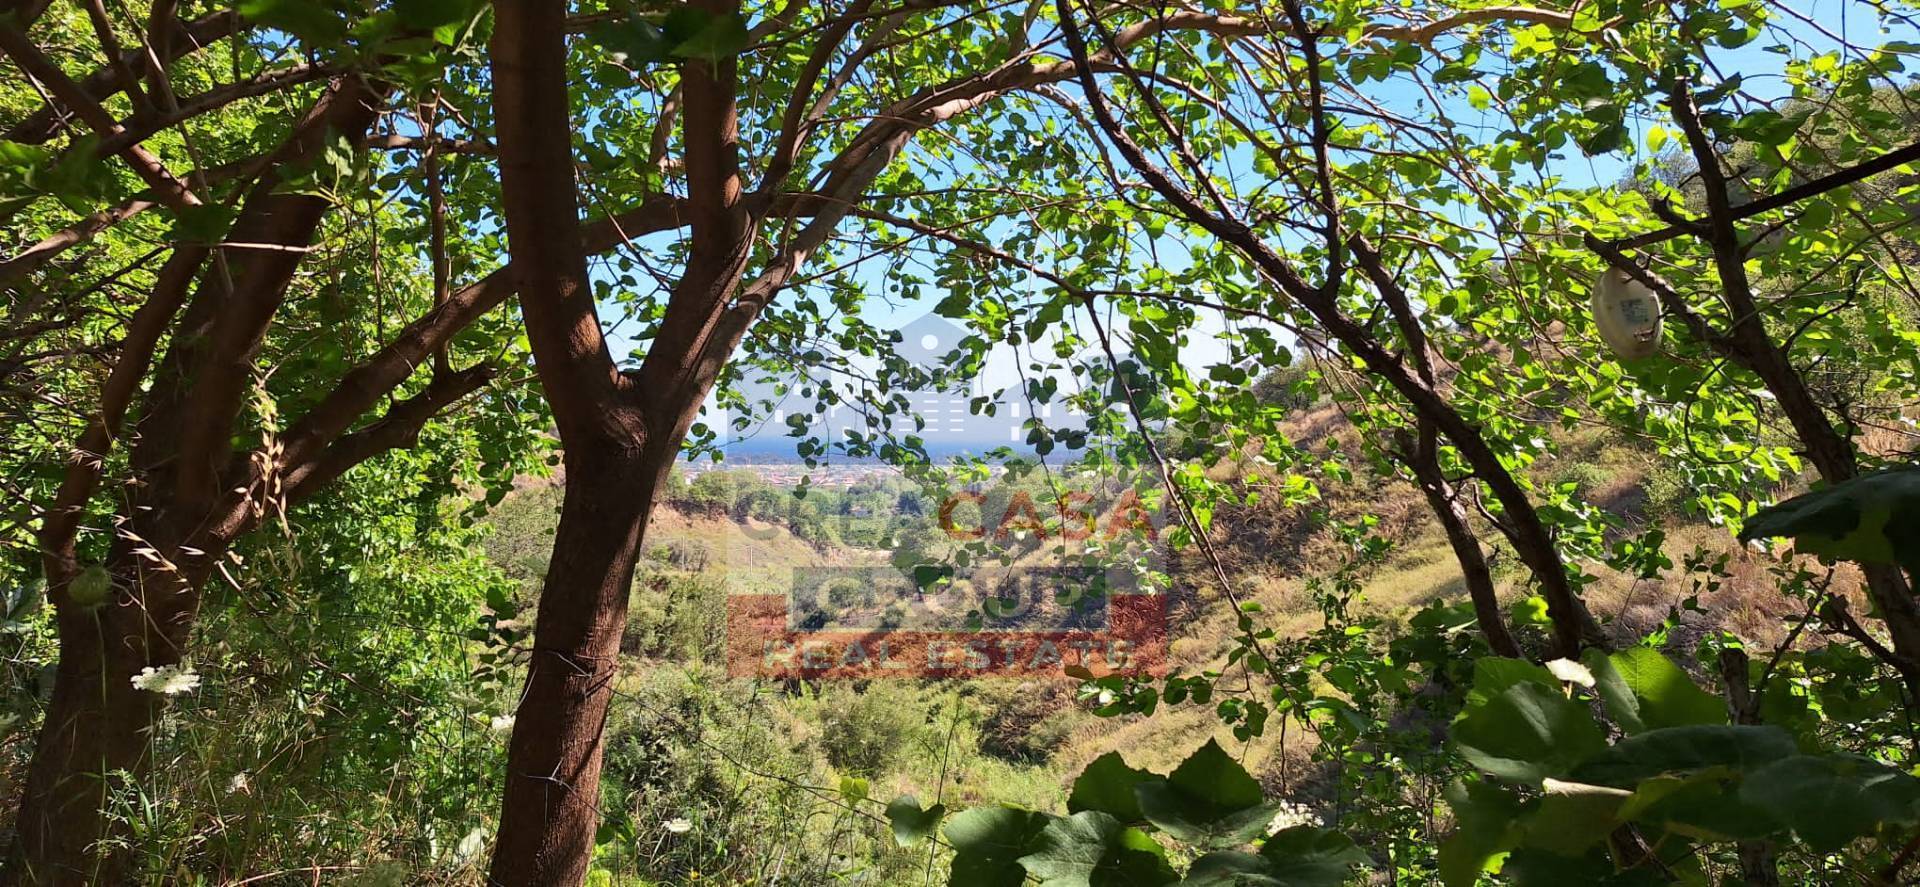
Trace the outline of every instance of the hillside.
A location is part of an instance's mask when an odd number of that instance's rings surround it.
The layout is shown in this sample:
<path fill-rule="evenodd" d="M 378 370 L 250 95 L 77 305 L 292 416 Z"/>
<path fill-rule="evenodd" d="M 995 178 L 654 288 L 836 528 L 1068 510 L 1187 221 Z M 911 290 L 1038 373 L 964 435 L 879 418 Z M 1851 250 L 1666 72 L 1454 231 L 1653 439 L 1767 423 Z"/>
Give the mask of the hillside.
<path fill-rule="evenodd" d="M 643 851 L 605 865 L 668 881 L 692 871 L 733 872 L 792 849 L 758 842 L 784 804 L 815 810 L 827 825 L 820 842 L 839 834 L 881 865 L 912 871 L 918 858 L 890 847 L 880 836 L 848 831 L 834 800 L 843 790 L 944 799 L 950 806 L 1001 801 L 1059 810 L 1072 776 L 1101 755 L 1119 751 L 1135 767 L 1169 769 L 1209 738 L 1230 743 L 1233 731 L 1205 706 L 1163 707 L 1153 715 L 1097 716 L 1071 680 L 993 679 L 965 681 L 773 681 L 727 677 L 723 649 L 727 595 L 775 593 L 783 570 L 884 563 L 886 551 L 802 539 L 783 524 L 740 517 L 735 509 L 685 491 L 653 517 L 633 600 L 611 745 L 611 774 L 643 772 L 616 764 L 632 755 L 665 755 L 689 769 L 668 786 L 624 784 L 619 790 Z M 1383 560 L 1361 572 L 1356 609 L 1399 625 L 1429 604 L 1458 604 L 1463 594 L 1458 567 L 1418 493 L 1404 481 L 1359 473 L 1315 502 L 1287 509 L 1271 498 L 1219 514 L 1214 540 L 1242 599 L 1260 605 L 1262 623 L 1284 639 L 1311 633 L 1322 617 L 1309 586 L 1344 560 L 1337 524 L 1369 515 L 1391 546 Z M 1708 632 L 1731 631 L 1757 644 L 1773 643 L 1785 629 L 1788 603 L 1774 588 L 1763 555 L 1742 551 L 1724 530 L 1675 512 L 1656 459 L 1602 431 L 1565 435 L 1555 459 L 1535 467 L 1536 483 L 1576 483 L 1583 498 L 1624 518 L 1623 539 L 1658 521 L 1668 527 L 1665 552 L 1677 566 L 1693 557 L 1726 558 L 1727 577 L 1705 595 L 1682 568 L 1641 581 L 1601 565 L 1587 565 L 1599 578 L 1585 593 L 1594 610 L 1620 639 L 1640 637 L 1670 619 L 1668 645 L 1682 651 Z M 1171 668 L 1185 675 L 1224 667 L 1237 618 L 1203 563 L 1189 550 L 1171 559 L 1174 588 L 1168 599 Z M 1324 766 L 1310 760 L 1311 735 L 1275 730 L 1245 745 L 1242 763 L 1273 791 L 1310 810 L 1333 813 Z M 532 588 L 558 499 L 555 487 L 530 482 L 495 511 L 487 550 Z M 1321 406 L 1291 418 L 1286 430 L 1301 446 L 1322 449 L 1336 437 L 1351 443 L 1352 432 L 1336 410 Z M 699 827 L 736 841 L 725 854 L 674 844 L 669 826 L 691 806 L 706 818 Z M 1523 610 L 1525 573 L 1496 551 L 1494 561 L 1503 601 Z M 751 472 L 736 472 L 729 488 L 746 504 L 763 490 Z M 1222 464 L 1212 475 L 1239 482 L 1242 469 Z M 1522 623 L 1519 631 L 1541 642 L 1541 629 Z M 1039 551 L 1020 562 L 1045 562 Z"/>

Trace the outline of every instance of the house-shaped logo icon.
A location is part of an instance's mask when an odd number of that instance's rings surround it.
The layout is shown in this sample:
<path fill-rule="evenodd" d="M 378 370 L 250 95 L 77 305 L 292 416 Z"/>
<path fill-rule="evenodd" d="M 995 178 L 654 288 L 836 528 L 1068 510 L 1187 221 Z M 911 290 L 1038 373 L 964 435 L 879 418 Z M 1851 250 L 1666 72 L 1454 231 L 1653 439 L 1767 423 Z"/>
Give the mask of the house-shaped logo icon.
<path fill-rule="evenodd" d="M 1027 419 L 1036 412 L 1042 424 L 1057 428 L 1064 423 L 1078 427 L 1083 421 L 1062 405 L 1050 403 L 1029 406 L 1020 389 L 996 390 L 979 375 L 955 386 L 904 391 L 913 413 L 924 425 L 916 430 L 913 421 L 894 417 L 893 434 L 919 436 L 931 452 L 980 454 L 999 447 L 1027 450 Z M 728 450 L 759 455 L 792 455 L 794 445 L 792 415 L 806 416 L 805 434 L 831 444 L 845 440 L 849 430 L 871 434 L 865 410 L 846 403 L 831 405 L 824 415 L 813 412 L 815 399 L 802 393 L 805 386 L 797 376 L 771 377 L 764 374 L 740 380 L 734 387 L 748 405 L 745 427 L 730 419 Z M 956 362 L 966 330 L 948 319 L 929 313 L 900 327 L 894 353 L 909 363 L 924 368 L 939 368 Z M 987 398 L 977 413 L 975 402 Z"/>

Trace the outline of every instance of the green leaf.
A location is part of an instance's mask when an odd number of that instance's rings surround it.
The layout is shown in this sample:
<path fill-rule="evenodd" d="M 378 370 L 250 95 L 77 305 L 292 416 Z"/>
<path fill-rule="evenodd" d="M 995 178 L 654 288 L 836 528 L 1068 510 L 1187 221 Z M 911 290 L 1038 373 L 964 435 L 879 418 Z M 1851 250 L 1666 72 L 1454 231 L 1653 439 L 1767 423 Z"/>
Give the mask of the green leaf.
<path fill-rule="evenodd" d="M 1874 472 L 1781 502 L 1761 510 L 1746 521 L 1739 536 L 1742 542 L 1771 537 L 1792 537 L 1799 551 L 1828 558 L 1850 560 L 1866 563 L 1902 564 L 1909 569 L 1920 569 L 1920 468 L 1908 467 Z"/>
<path fill-rule="evenodd" d="M 1259 785 L 1219 744 L 1211 739 L 1164 779 L 1143 780 L 1135 785 L 1136 798 L 1146 819 L 1180 840 L 1194 842 L 1245 841 L 1260 833 L 1272 816 L 1272 809 L 1263 805 L 1263 794 Z"/>
<path fill-rule="evenodd" d="M 955 852 L 948 883 L 952 887 L 1018 887 L 1026 881 L 1026 871 L 1018 860 L 1037 848 L 1038 838 L 1050 818 L 1036 812 L 1007 807 L 987 807 L 968 810 L 958 814 L 948 821 L 943 832 Z"/>
<path fill-rule="evenodd" d="M 393 9 L 402 25 L 408 30 L 424 32 L 431 31 L 446 25 L 462 23 L 469 19 L 474 13 L 472 0 L 394 0 Z"/>
<path fill-rule="evenodd" d="M 1592 156 L 1619 150 L 1626 142 L 1628 131 L 1624 121 L 1615 121 L 1601 124 L 1596 130 L 1579 140 L 1579 144 L 1585 154 Z"/>
<path fill-rule="evenodd" d="M 684 36 L 671 48 L 671 54 L 678 57 L 700 59 L 712 62 L 737 55 L 747 47 L 750 36 L 744 17 L 736 13 L 718 15 L 701 13 L 708 16 L 688 33 L 686 27 L 675 21 L 675 15 L 689 7 L 680 7 L 670 14 L 665 30 L 669 36 Z"/>
<path fill-rule="evenodd" d="M 630 67 L 642 67 L 662 63 L 670 59 L 675 42 L 661 32 L 659 26 L 637 17 L 600 22 L 588 28 L 585 33 L 587 39 L 612 54 L 620 57 Z"/>
<path fill-rule="evenodd" d="M 1512 853 L 1500 871 L 1505 879 L 1515 887 L 1651 887 L 1669 884 L 1649 865 L 1617 873 L 1612 861 L 1601 855 L 1570 857 L 1544 850 L 1522 849 Z"/>
<path fill-rule="evenodd" d="M 343 14 L 326 4 L 309 0 L 240 0 L 237 9 L 242 17 L 258 25 L 285 32 L 312 46 L 329 47 L 337 45 L 345 40 L 349 31 L 349 23 Z"/>
<path fill-rule="evenodd" d="M 1143 782 L 1160 778 L 1154 774 L 1133 768 L 1116 752 L 1109 752 L 1090 763 L 1075 781 L 1067 802 L 1069 814 L 1091 810 L 1105 812 L 1124 822 L 1136 822 L 1144 818 L 1135 793 L 1136 786 Z"/>
<path fill-rule="evenodd" d="M 1847 755 L 1820 756 L 1794 755 L 1747 775 L 1739 789 L 1740 798 L 1770 813 L 1789 826 L 1816 851 L 1835 851 L 1853 838 L 1873 834 L 1879 825 L 1914 822 L 1920 797 L 1920 780 L 1871 759 Z"/>
<path fill-rule="evenodd" d="M 1684 774 L 1717 767 L 1739 772 L 1756 769 L 1796 753 L 1796 747 L 1791 735 L 1778 727 L 1735 725 L 1677 727 L 1653 730 L 1618 742 L 1580 767 L 1575 777 L 1581 782 L 1630 788 L 1645 779 L 1668 773 Z"/>
<path fill-rule="evenodd" d="M 0 168 L 14 168 L 22 170 L 30 170 L 38 167 L 56 156 L 51 150 L 41 146 L 4 140 L 0 140 Z"/>
<path fill-rule="evenodd" d="M 1190 865 L 1186 877 L 1179 882 L 1180 887 L 1264 887 L 1276 883 L 1265 875 L 1269 862 L 1257 854 L 1240 851 L 1213 851 L 1198 858 Z"/>
<path fill-rule="evenodd" d="M 1521 802 L 1505 789 L 1485 781 L 1467 783 L 1455 781 L 1443 795 L 1454 816 L 1456 829 L 1439 847 L 1438 864 L 1440 877 L 1445 887 L 1472 887 L 1497 856 L 1516 847 L 1520 836 L 1518 821 L 1524 811 Z"/>
<path fill-rule="evenodd" d="M 1546 849 L 1567 856 L 1580 856 L 1605 840 L 1618 824 L 1618 812 L 1631 795 L 1628 791 L 1606 787 L 1549 780 L 1539 804 L 1522 824 L 1522 842 L 1525 846 Z"/>
<path fill-rule="evenodd" d="M 1042 887 L 1150 887 L 1174 883 L 1178 879 L 1165 857 L 1165 851 L 1149 835 L 1101 811 L 1085 811 L 1066 818 L 1053 818 L 1040 833 L 1039 849 L 1019 859 L 1022 867 L 1039 880 Z"/>
<path fill-rule="evenodd" d="M 1346 835 L 1336 831 L 1309 826 L 1299 826 L 1283 830 L 1269 837 L 1261 848 L 1260 856 L 1269 862 L 1268 874 L 1276 884 L 1292 887 L 1336 887 L 1346 881 L 1353 867 L 1368 865 L 1369 857 Z"/>
<path fill-rule="evenodd" d="M 1683 777 L 1659 776 L 1642 781 L 1619 810 L 1620 818 L 1660 828 L 1691 839 L 1712 842 L 1723 842 L 1764 837 L 1780 830 L 1781 822 L 1766 810 L 1741 799 L 1729 774 L 1722 768 L 1709 768 Z"/>
<path fill-rule="evenodd" d="M 1521 659 L 1492 656 L 1485 656 L 1474 660 L 1474 681 L 1467 694 L 1465 704 L 1469 709 L 1483 704 L 1511 687 L 1525 683 L 1533 684 L 1560 694 L 1561 683 L 1545 668 Z"/>
<path fill-rule="evenodd" d="M 842 776 L 838 788 L 843 800 L 850 804 L 858 803 L 865 800 L 869 797 L 870 785 L 868 779 L 848 776 Z"/>
<path fill-rule="evenodd" d="M 1696 686 L 1684 671 L 1657 651 L 1637 646 L 1608 656 L 1591 649 L 1583 659 L 1596 678 L 1596 689 L 1604 702 L 1608 713 L 1629 735 L 1666 727 L 1727 723 L 1726 705 L 1719 699 Z"/>
<path fill-rule="evenodd" d="M 1235 851 L 1214 851 L 1194 861 L 1180 887 L 1335 887 L 1346 882 L 1354 866 L 1367 864 L 1370 858 L 1344 834 L 1314 827 L 1298 827 L 1279 832 L 1267 841 L 1258 854 Z"/>
<path fill-rule="evenodd" d="M 237 209 L 228 206 L 212 203 L 195 206 L 183 206 L 174 212 L 173 238 L 181 242 L 203 244 L 215 244 L 225 238 L 237 215 Z"/>
<path fill-rule="evenodd" d="M 1733 131 L 1744 139 L 1764 145 L 1775 146 L 1782 144 L 1794 136 L 1800 122 L 1772 110 L 1762 109 L 1745 115 L 1733 125 Z"/>
<path fill-rule="evenodd" d="M 1452 728 L 1452 743 L 1471 764 L 1490 774 L 1518 782 L 1536 784 L 1549 777 L 1562 776 L 1606 748 L 1604 735 L 1585 707 L 1567 698 L 1558 687 L 1545 687 L 1530 680 L 1506 688 L 1482 704 L 1464 711 Z"/>
<path fill-rule="evenodd" d="M 902 847 L 911 847 L 931 836 L 945 813 L 945 805 L 937 803 L 928 808 L 922 809 L 917 798 L 912 795 L 903 795 L 887 805 L 886 812 L 897 844 Z"/>

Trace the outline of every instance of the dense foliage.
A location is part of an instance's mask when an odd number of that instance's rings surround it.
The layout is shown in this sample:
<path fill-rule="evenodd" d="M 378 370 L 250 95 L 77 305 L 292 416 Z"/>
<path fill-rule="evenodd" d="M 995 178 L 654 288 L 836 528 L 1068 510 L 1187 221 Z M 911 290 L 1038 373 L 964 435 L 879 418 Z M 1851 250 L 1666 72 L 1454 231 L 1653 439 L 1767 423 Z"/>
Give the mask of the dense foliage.
<path fill-rule="evenodd" d="M 1920 597 L 1920 289 L 1911 278 L 1920 192 L 1920 9 L 1880 0 L 1809 10 L 1769 0 L 1201 4 L 781 2 L 0 0 L 0 786 L 6 879 L 55 883 L 464 883 L 1142 885 L 1901 883 L 1920 871 Z M 1093 565 L 1164 601 L 1172 639 L 1165 673 L 849 681 L 755 678 L 727 671 L 731 605 L 813 570 L 892 567 L 935 596 L 978 570 Z M 1152 550 L 1060 532 L 1079 483 L 1127 490 L 1162 524 Z M 805 480 L 724 466 L 730 440 L 785 434 Z M 1603 329 L 1602 280 L 1649 306 L 1630 349 Z M 954 535 L 970 527 L 1040 502 L 1039 533 Z M 972 420 L 1013 438 L 942 449 L 941 430 Z M 859 599 L 894 628 L 908 602 Z"/>

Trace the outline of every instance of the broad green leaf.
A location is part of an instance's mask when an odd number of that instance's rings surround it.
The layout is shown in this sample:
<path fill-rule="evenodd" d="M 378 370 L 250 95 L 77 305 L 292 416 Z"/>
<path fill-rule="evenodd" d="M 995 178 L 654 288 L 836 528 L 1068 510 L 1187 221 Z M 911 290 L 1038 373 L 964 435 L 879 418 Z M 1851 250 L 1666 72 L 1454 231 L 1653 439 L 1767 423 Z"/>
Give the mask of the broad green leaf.
<path fill-rule="evenodd" d="M 1474 681 L 1466 696 L 1466 707 L 1471 708 L 1485 703 L 1509 688 L 1524 683 L 1531 683 L 1550 690 L 1557 694 L 1562 693 L 1561 684 L 1547 669 L 1525 660 L 1493 656 L 1486 656 L 1474 660 Z"/>
<path fill-rule="evenodd" d="M 1722 842 L 1763 837 L 1778 831 L 1782 823 L 1766 810 L 1742 800 L 1737 793 L 1737 786 L 1726 770 L 1712 767 L 1682 777 L 1660 776 L 1642 781 L 1621 809 L 1621 817 L 1691 839 L 1710 842 Z"/>
<path fill-rule="evenodd" d="M 1609 656 L 1590 649 L 1584 659 L 1596 680 L 1596 689 L 1604 702 L 1608 713 L 1627 734 L 1635 734 L 1666 727 L 1727 723 L 1726 705 L 1719 699 L 1696 686 L 1684 671 L 1657 651 L 1636 646 Z"/>
<path fill-rule="evenodd" d="M 692 15 L 680 20 L 682 11 L 691 7 L 677 7 L 669 16 L 663 29 L 670 38 L 679 38 L 670 51 L 672 55 L 684 58 L 693 58 L 713 61 L 739 54 L 747 45 L 750 35 L 744 19 L 740 14 L 716 14 L 701 12 L 702 19 L 695 23 Z"/>
<path fill-rule="evenodd" d="M 1075 781 L 1067 802 L 1067 810 L 1071 813 L 1093 810 L 1109 813 L 1124 822 L 1137 822 L 1143 818 L 1134 788 L 1144 781 L 1161 778 L 1154 774 L 1130 767 L 1117 752 L 1109 752 L 1090 763 Z"/>
<path fill-rule="evenodd" d="M 1606 749 L 1604 734 L 1585 707 L 1567 698 L 1558 687 L 1546 687 L 1530 680 L 1508 687 L 1479 706 L 1465 710 L 1452 726 L 1451 741 L 1469 763 L 1490 774 L 1517 782 L 1537 784 L 1546 778 L 1566 775 L 1584 761 Z"/>
<path fill-rule="evenodd" d="M 469 0 L 394 0 L 393 7 L 401 24 L 410 30 L 421 32 L 431 31 L 442 26 L 462 22 L 473 15 L 473 3 Z"/>
<path fill-rule="evenodd" d="M 1370 858 L 1346 836 L 1338 832 L 1312 827 L 1298 827 L 1279 832 L 1269 839 L 1258 854 L 1235 851 L 1214 851 L 1194 861 L 1180 887 L 1337 887 L 1347 881 L 1354 866 L 1365 866 Z"/>
<path fill-rule="evenodd" d="M 1263 794 L 1258 783 L 1214 741 L 1210 740 L 1164 779 L 1143 780 L 1135 785 L 1136 798 L 1144 818 L 1183 841 L 1241 843 L 1262 832 L 1273 811 L 1263 804 Z"/>
<path fill-rule="evenodd" d="M 1550 850 L 1565 856 L 1580 856 L 1605 840 L 1619 823 L 1618 812 L 1632 792 L 1608 787 L 1547 780 L 1539 805 L 1526 817 L 1522 827 L 1522 842 L 1525 846 Z"/>
<path fill-rule="evenodd" d="M 1261 847 L 1260 856 L 1269 862 L 1269 874 L 1276 884 L 1292 887 L 1334 887 L 1346 881 L 1353 867 L 1366 865 L 1370 858 L 1346 835 L 1337 831 L 1309 826 L 1299 826 L 1282 830 L 1269 837 Z"/>
<path fill-rule="evenodd" d="M 895 839 L 899 846 L 906 847 L 914 846 L 932 835 L 945 813 L 945 805 L 937 803 L 928 808 L 921 808 L 918 799 L 912 795 L 904 795 L 889 803 L 886 809 L 886 815 L 891 825 Z"/>
<path fill-rule="evenodd" d="M 1834 559 L 1852 560 L 1865 563 L 1902 564 L 1909 569 L 1920 569 L 1920 468 L 1906 467 L 1871 473 L 1781 502 L 1761 510 L 1746 521 L 1739 536 L 1743 542 L 1759 538 L 1791 537 L 1799 551 Z"/>
<path fill-rule="evenodd" d="M 1523 849 L 1511 853 L 1502 869 L 1503 878 L 1515 887 L 1643 887 L 1664 887 L 1670 883 L 1649 866 L 1618 872 L 1610 859 L 1599 853 L 1582 857 L 1571 857 L 1545 850 Z"/>
<path fill-rule="evenodd" d="M 1021 866 L 1040 881 L 1042 887 L 1150 887 L 1173 883 L 1178 879 L 1165 857 L 1165 851 L 1150 836 L 1101 811 L 1086 811 L 1064 818 L 1051 818 L 1039 835 L 1039 849 L 1019 859 Z"/>
<path fill-rule="evenodd" d="M 1854 756 L 1819 756 L 1793 755 L 1748 775 L 1740 786 L 1740 798 L 1770 812 L 1789 826 L 1816 851 L 1836 850 L 1852 838 L 1872 834 L 1879 825 L 1912 823 L 1920 812 L 1920 779 L 1870 759 Z"/>
<path fill-rule="evenodd" d="M 1180 887 L 1263 887 L 1275 883 L 1264 874 L 1268 867 L 1268 861 L 1256 854 L 1242 851 L 1221 850 L 1208 853 L 1195 860 L 1190 866 L 1185 878 L 1179 882 Z"/>
<path fill-rule="evenodd" d="M 1026 871 L 1018 860 L 1037 848 L 1038 837 L 1050 818 L 1036 812 L 1003 806 L 970 809 L 956 815 L 947 822 L 942 832 L 955 851 L 948 883 L 951 887 L 1017 887 L 1026 881 Z"/>
<path fill-rule="evenodd" d="M 1438 857 L 1439 874 L 1445 887 L 1472 887 L 1498 856 L 1516 847 L 1520 837 L 1519 820 L 1524 810 L 1521 802 L 1505 789 L 1486 781 L 1467 783 L 1455 781 L 1443 794 L 1456 822 L 1455 831 L 1440 845 Z"/>
<path fill-rule="evenodd" d="M 1621 740 L 1577 769 L 1575 778 L 1583 782 L 1631 789 L 1643 779 L 1666 774 L 1683 774 L 1714 768 L 1725 768 L 1730 771 L 1751 771 L 1796 753 L 1793 737 L 1781 728 L 1767 726 L 1721 725 L 1677 727 L 1653 730 Z"/>

